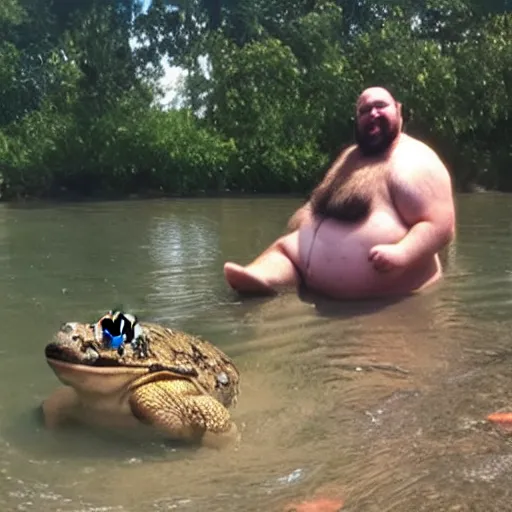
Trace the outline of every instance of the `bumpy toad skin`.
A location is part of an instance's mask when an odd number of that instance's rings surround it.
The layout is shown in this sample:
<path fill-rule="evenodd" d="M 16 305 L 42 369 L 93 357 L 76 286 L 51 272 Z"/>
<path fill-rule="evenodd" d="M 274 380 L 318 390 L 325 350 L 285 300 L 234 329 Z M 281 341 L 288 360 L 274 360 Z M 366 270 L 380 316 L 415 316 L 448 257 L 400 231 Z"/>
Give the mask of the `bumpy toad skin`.
<path fill-rule="evenodd" d="M 238 439 L 237 429 L 227 408 L 235 405 L 239 392 L 239 372 L 230 358 L 212 344 L 185 333 L 173 330 L 158 324 L 139 323 L 141 335 L 136 343 L 123 343 L 120 348 L 113 348 L 98 334 L 97 325 L 71 322 L 63 325 L 52 341 L 44 348 L 47 362 L 65 387 L 56 390 L 43 404 L 45 423 L 49 428 L 56 427 L 69 420 L 80 421 L 95 425 L 126 427 L 147 424 L 173 439 L 200 443 L 207 446 L 222 447 Z"/>

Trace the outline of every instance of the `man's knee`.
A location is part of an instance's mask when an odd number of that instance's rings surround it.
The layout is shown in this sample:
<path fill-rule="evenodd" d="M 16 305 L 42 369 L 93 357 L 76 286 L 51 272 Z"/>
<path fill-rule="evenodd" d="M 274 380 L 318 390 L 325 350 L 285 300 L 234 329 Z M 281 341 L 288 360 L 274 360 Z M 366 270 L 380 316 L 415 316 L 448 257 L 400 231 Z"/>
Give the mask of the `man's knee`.
<path fill-rule="evenodd" d="M 285 256 L 297 267 L 298 261 L 298 230 L 279 238 L 274 244 L 276 249 Z"/>

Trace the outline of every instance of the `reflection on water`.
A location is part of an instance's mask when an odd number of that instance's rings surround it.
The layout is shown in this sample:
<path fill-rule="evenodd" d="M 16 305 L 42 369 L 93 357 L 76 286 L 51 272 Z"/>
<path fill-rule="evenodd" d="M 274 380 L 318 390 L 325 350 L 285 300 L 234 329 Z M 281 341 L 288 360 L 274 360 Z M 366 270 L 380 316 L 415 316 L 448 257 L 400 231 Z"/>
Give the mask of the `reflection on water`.
<path fill-rule="evenodd" d="M 149 254 L 156 267 L 147 278 L 154 291 L 147 299 L 157 308 L 160 317 L 155 320 L 173 320 L 185 317 L 194 317 L 198 312 L 194 306 L 199 302 L 206 306 L 217 302 L 215 291 L 210 282 L 209 275 L 219 259 L 218 224 L 202 215 L 179 215 L 179 213 L 170 213 L 169 215 L 156 217 L 149 227 Z"/>
<path fill-rule="evenodd" d="M 509 442 L 483 421 L 488 412 L 512 406 L 510 301 L 512 297 L 512 203 L 507 196 L 460 196 L 458 203 L 459 227 L 456 244 L 444 255 L 448 271 L 443 282 L 425 294 L 398 301 L 340 303 L 313 296 L 282 295 L 271 299 L 240 300 L 227 289 L 222 277 L 223 260 L 248 261 L 280 233 L 298 202 L 286 199 L 158 201 L 5 207 L 0 210 L 0 280 L 2 287 L 0 315 L 5 339 L 0 350 L 0 506 L 2 510 L 73 511 L 144 511 L 148 510 L 263 511 L 283 510 L 283 504 L 316 495 L 345 497 L 345 511 L 510 510 L 512 471 L 512 453 Z M 150 319 L 163 321 L 216 342 L 234 358 L 242 371 L 242 394 L 233 416 L 244 432 L 240 449 L 221 452 L 176 446 L 155 438 L 82 429 L 51 433 L 41 428 L 36 406 L 58 383 L 42 357 L 43 345 L 64 319 L 92 320 L 109 307 L 120 305 Z"/>

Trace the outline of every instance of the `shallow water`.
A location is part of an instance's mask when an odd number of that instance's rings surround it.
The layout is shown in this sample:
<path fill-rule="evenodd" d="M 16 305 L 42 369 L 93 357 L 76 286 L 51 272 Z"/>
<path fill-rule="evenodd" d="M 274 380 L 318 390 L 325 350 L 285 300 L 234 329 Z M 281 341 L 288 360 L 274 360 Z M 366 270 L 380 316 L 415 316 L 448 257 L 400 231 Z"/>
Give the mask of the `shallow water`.
<path fill-rule="evenodd" d="M 0 315 L 4 336 L 0 352 L 0 510 L 50 511 L 272 511 L 314 495 L 343 497 L 348 511 L 511 510 L 512 448 L 509 440 L 483 421 L 488 413 L 512 406 L 512 314 L 512 197 L 504 195 L 470 195 L 458 197 L 458 239 L 444 255 L 447 271 L 443 282 L 425 294 L 393 303 L 374 302 L 340 303 L 287 294 L 269 299 L 240 300 L 226 288 L 222 275 L 223 260 L 248 261 L 280 233 L 298 202 L 292 199 L 215 199 L 3 206 L 0 210 Z M 43 346 L 64 320 L 93 320 L 114 306 L 207 338 L 222 347 L 235 360 L 242 372 L 242 395 L 232 416 L 244 430 L 240 448 L 221 452 L 180 447 L 153 439 L 81 429 L 54 433 L 42 429 L 36 406 L 59 384 L 43 358 Z"/>

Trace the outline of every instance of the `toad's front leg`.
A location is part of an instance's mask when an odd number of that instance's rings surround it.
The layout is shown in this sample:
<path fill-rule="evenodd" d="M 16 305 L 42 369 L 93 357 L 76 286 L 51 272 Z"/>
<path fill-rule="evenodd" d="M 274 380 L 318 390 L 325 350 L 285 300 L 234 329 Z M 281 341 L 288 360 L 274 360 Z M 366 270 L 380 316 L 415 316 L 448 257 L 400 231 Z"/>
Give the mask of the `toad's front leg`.
<path fill-rule="evenodd" d="M 76 420 L 79 407 L 79 402 L 78 397 L 73 388 L 66 386 L 61 386 L 52 392 L 52 394 L 42 402 L 41 406 L 45 427 L 49 429 L 55 429 L 65 425 Z"/>
<path fill-rule="evenodd" d="M 150 382 L 132 390 L 130 398 L 130 406 L 135 417 L 145 424 L 150 424 L 173 439 L 200 443 L 205 446 L 221 448 L 237 441 L 239 437 L 237 427 L 231 419 L 229 412 L 219 401 L 209 395 L 200 393 L 195 385 L 187 380 L 174 379 Z"/>

